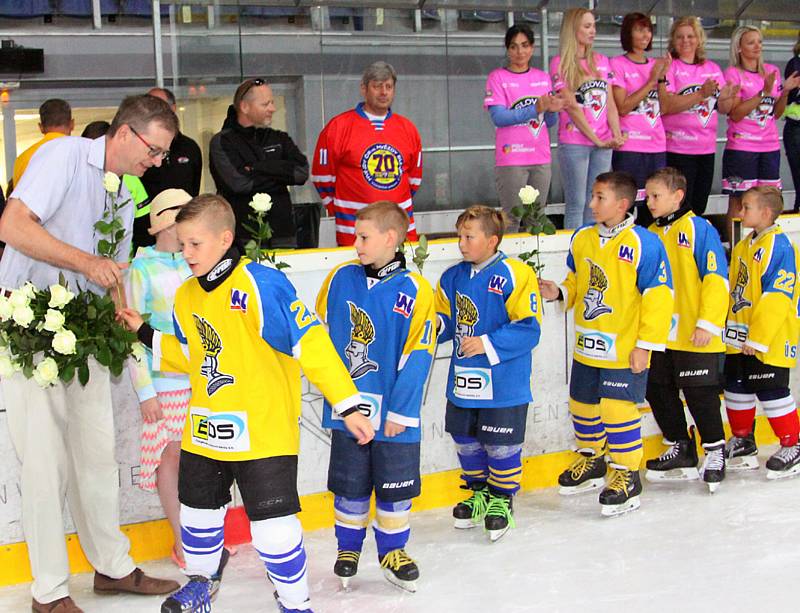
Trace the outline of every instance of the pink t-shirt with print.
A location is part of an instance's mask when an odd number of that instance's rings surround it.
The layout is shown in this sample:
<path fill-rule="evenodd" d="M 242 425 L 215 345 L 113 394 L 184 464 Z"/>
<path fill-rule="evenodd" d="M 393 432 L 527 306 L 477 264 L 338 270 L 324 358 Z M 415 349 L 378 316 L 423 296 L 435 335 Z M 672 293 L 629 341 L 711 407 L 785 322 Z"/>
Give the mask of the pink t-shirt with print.
<path fill-rule="evenodd" d="M 544 120 L 544 114 L 540 114 L 536 119 L 515 125 L 496 128 L 496 166 L 524 166 L 550 164 L 551 156 L 549 132 Z M 516 73 L 501 67 L 491 72 L 487 79 L 484 106 L 487 110 L 492 106 L 502 106 L 508 109 L 518 109 L 535 105 L 539 97 L 550 94 L 552 90 L 552 84 L 548 74 L 533 67 L 523 73 Z"/>
<path fill-rule="evenodd" d="M 644 99 L 631 111 L 625 115 L 620 115 L 620 128 L 623 135 L 627 136 L 627 140 L 619 150 L 628 152 L 659 153 L 666 151 L 665 135 L 660 112 L 660 105 L 657 89 L 652 89 Z M 629 95 L 639 90 L 648 82 L 655 60 L 649 57 L 644 63 L 637 63 L 623 55 L 612 58 L 610 62 L 613 73 L 612 85 L 622 88 Z"/>
<path fill-rule="evenodd" d="M 610 86 L 613 76 L 608 58 L 598 53 L 593 54 L 598 76 L 591 76 L 579 86 L 575 92 L 576 99 L 582 106 L 584 114 L 590 127 L 600 140 L 607 140 L 612 138 L 612 133 L 608 123 L 607 112 L 608 97 L 611 95 Z M 558 139 L 561 144 L 576 144 L 590 146 L 594 146 L 593 142 L 584 135 L 572 121 L 566 111 L 562 111 L 559 115 Z M 555 56 L 550 62 L 550 73 L 555 91 L 562 89 L 566 86 L 560 73 L 560 56 Z M 583 58 L 580 62 L 583 69 L 588 71 L 587 61 Z"/>
<path fill-rule="evenodd" d="M 732 150 L 760 152 L 778 151 L 780 147 L 774 111 L 774 106 L 778 99 L 782 88 L 782 81 L 780 73 L 776 65 L 764 64 L 765 75 L 771 72 L 777 73 L 774 86 L 768 96 L 764 97 L 759 105 L 740 121 L 733 121 L 728 116 L 727 139 L 726 148 Z M 745 100 L 753 97 L 764 88 L 764 77 L 757 73 L 734 67 L 730 67 L 725 70 L 724 74 L 726 81 L 732 85 L 740 85 L 739 98 Z"/>
<path fill-rule="evenodd" d="M 662 116 L 665 131 L 667 152 L 689 155 L 700 155 L 716 153 L 716 138 L 718 121 L 717 102 L 719 91 L 699 103 L 680 113 L 670 114 Z M 678 59 L 674 59 L 666 74 L 668 92 L 679 95 L 689 95 L 698 91 L 706 80 L 713 79 L 722 87 L 726 81 L 721 69 L 716 63 L 707 60 L 699 64 L 689 64 Z"/>

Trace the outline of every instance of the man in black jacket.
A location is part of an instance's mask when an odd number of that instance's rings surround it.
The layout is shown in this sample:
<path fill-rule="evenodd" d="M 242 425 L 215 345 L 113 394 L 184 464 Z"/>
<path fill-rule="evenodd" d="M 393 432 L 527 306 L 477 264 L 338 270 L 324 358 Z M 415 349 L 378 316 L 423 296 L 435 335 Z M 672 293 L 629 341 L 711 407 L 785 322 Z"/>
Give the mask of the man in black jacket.
<path fill-rule="evenodd" d="M 221 132 L 213 136 L 209 147 L 210 169 L 219 193 L 232 205 L 237 221 L 236 237 L 246 242 L 251 236 L 242 224 L 247 223 L 251 210 L 249 204 L 255 193 L 268 193 L 272 198 L 273 205 L 267 217 L 273 232 L 272 246 L 289 246 L 294 244 L 295 228 L 288 185 L 303 185 L 309 176 L 309 165 L 306 157 L 297 147 L 287 133 L 270 128 L 275 106 L 271 87 L 262 79 L 248 79 L 238 87 Z"/>

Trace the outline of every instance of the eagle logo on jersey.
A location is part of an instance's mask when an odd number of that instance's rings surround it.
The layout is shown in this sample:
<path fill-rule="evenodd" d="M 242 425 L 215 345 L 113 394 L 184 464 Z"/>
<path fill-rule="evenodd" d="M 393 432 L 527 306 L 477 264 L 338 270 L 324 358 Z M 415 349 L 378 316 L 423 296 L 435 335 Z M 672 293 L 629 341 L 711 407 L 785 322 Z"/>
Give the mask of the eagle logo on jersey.
<path fill-rule="evenodd" d="M 749 272 L 746 263 L 739 256 L 738 261 L 739 265 L 737 273 L 737 277 L 735 286 L 731 292 L 731 296 L 734 303 L 731 309 L 733 313 L 736 313 L 744 308 L 752 306 L 752 302 L 744 298 L 743 294 L 746 287 L 749 282 Z"/>
<path fill-rule="evenodd" d="M 612 313 L 612 308 L 603 303 L 604 292 L 609 288 L 608 278 L 601 267 L 590 260 L 586 258 L 590 268 L 589 282 L 589 286 L 583 300 L 585 307 L 583 315 L 585 320 L 591 320 L 608 313 Z"/>
<path fill-rule="evenodd" d="M 218 363 L 219 355 L 223 349 L 222 341 L 218 333 L 207 320 L 193 313 L 193 317 L 205 354 L 200 370 L 201 375 L 207 379 L 207 383 L 206 390 L 209 398 L 220 389 L 235 382 L 235 377 L 218 371 Z"/>
<path fill-rule="evenodd" d="M 403 166 L 404 162 L 402 154 L 393 146 L 383 143 L 379 143 L 369 147 L 363 155 L 360 164 L 363 176 L 367 183 L 374 188 L 385 191 L 393 189 L 399 185 L 403 174 Z"/>
<path fill-rule="evenodd" d="M 479 315 L 477 307 L 469 296 L 456 292 L 456 319 L 455 338 L 457 345 L 457 357 L 461 358 L 465 357 L 460 348 L 462 337 L 474 336 L 474 328 L 479 319 Z"/>
<path fill-rule="evenodd" d="M 372 371 L 376 371 L 380 368 L 377 363 L 368 358 L 368 346 L 375 341 L 375 327 L 367 312 L 360 308 L 354 303 L 347 301 L 349 307 L 351 326 L 350 341 L 345 349 L 345 354 L 349 361 L 349 373 L 353 379 L 359 378 Z"/>
<path fill-rule="evenodd" d="M 525 108 L 536 105 L 538 98 L 534 96 L 527 96 L 515 102 L 511 107 L 514 110 Z M 531 120 L 521 125 L 526 125 L 529 129 L 533 137 L 538 137 L 543 123 L 540 117 Z"/>
<path fill-rule="evenodd" d="M 576 93 L 576 100 L 582 105 L 590 110 L 595 120 L 601 116 L 607 105 L 607 85 L 605 81 L 596 79 L 587 81 L 580 85 Z"/>

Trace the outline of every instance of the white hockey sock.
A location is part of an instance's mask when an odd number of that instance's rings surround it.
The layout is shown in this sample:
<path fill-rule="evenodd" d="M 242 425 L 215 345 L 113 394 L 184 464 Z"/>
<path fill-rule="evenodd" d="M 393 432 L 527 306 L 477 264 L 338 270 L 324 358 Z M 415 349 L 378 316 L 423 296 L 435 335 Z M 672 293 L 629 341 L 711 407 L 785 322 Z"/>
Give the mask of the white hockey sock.
<path fill-rule="evenodd" d="M 217 572 L 221 559 L 224 537 L 224 521 L 226 510 L 225 506 L 217 509 L 199 509 L 186 506 L 182 504 L 180 510 L 181 535 L 186 566 L 184 572 L 188 575 L 201 575 L 209 578 Z"/>
<path fill-rule="evenodd" d="M 286 608 L 304 610 L 310 607 L 307 573 L 306 554 L 303 542 L 302 527 L 296 515 L 281 517 L 251 522 L 252 543 L 266 567 L 268 576 L 274 584 L 281 602 Z"/>

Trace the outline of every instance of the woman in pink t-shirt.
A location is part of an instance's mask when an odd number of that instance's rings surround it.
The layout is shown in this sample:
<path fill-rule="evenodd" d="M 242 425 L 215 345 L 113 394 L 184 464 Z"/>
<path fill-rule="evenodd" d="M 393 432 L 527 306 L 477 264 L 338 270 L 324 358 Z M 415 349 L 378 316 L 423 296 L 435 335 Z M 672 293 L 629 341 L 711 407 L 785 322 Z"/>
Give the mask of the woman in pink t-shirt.
<path fill-rule="evenodd" d="M 760 185 L 774 186 L 780 189 L 780 147 L 776 121 L 784 112 L 789 91 L 800 84 L 800 76 L 793 74 L 783 83 L 778 67 L 762 62 L 762 36 L 760 30 L 752 26 L 741 26 L 733 32 L 730 49 L 730 65 L 724 74 L 727 82 L 740 87 L 728 116 L 727 141 L 723 157 L 723 193 L 729 194 L 726 230 L 728 240 L 732 233 L 732 219 L 741 215 L 741 196 L 749 188 Z"/>
<path fill-rule="evenodd" d="M 557 118 L 551 113 L 563 110 L 564 99 L 552 95 L 552 82 L 548 74 L 529 65 L 534 51 L 534 33 L 528 25 L 514 25 L 507 30 L 505 40 L 508 62 L 506 67 L 493 70 L 486 81 L 484 108 L 489 112 L 496 131 L 495 171 L 496 187 L 501 207 L 514 221 L 512 231 L 517 231 L 517 221 L 511 212 L 512 208 L 520 205 L 519 190 L 526 185 L 531 185 L 540 192 L 539 202 L 543 207 L 546 203 L 551 179 L 551 155 L 548 128 Z"/>
<path fill-rule="evenodd" d="M 636 222 L 647 228 L 654 219 L 646 205 L 645 184 L 648 177 L 657 170 L 666 166 L 666 145 L 660 109 L 660 96 L 658 84 L 664 81 L 664 76 L 671 61 L 669 56 L 657 59 L 649 58 L 644 54 L 652 48 L 653 28 L 650 17 L 636 11 L 625 16 L 621 28 L 620 39 L 624 54 L 611 59 L 611 66 L 614 74 L 613 93 L 620 118 L 620 128 L 627 141 L 612 154 L 612 170 L 627 172 L 633 176 L 637 186 L 636 209 Z"/>
<path fill-rule="evenodd" d="M 683 205 L 691 208 L 696 215 L 701 215 L 705 212 L 714 174 L 718 113 L 727 114 L 731 108 L 733 97 L 739 91 L 737 87 L 726 84 L 721 68 L 715 63 L 707 59 L 705 53 L 705 34 L 697 17 L 679 17 L 672 25 L 668 50 L 674 60 L 666 72 L 666 83 L 659 84 L 662 118 L 665 130 L 667 155 L 667 165 L 678 169 L 686 177 L 687 187 Z"/>
<path fill-rule="evenodd" d="M 597 175 L 610 170 L 612 149 L 621 146 L 624 140 L 620 130 L 617 108 L 610 90 L 613 75 L 608 58 L 592 51 L 596 31 L 594 15 L 588 9 L 574 8 L 565 12 L 560 32 L 560 54 L 551 60 L 550 71 L 556 93 L 563 91 L 567 101 L 565 109 L 559 116 L 558 140 L 558 157 L 565 199 L 564 228 L 576 228 L 593 220 L 588 205 L 591 199 L 591 190 Z"/>

